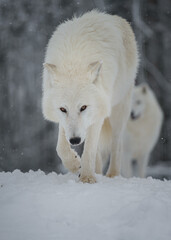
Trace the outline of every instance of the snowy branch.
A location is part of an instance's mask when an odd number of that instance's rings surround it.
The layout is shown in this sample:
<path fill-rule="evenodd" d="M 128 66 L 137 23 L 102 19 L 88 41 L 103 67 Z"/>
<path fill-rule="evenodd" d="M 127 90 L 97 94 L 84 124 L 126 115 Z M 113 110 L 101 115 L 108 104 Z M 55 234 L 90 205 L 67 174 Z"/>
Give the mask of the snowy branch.
<path fill-rule="evenodd" d="M 170 83 L 166 81 L 165 77 L 163 75 L 155 65 L 153 64 L 144 56 L 143 66 L 154 78 L 157 82 L 157 83 L 162 90 L 166 92 L 170 92 L 171 90 L 171 85 Z"/>
<path fill-rule="evenodd" d="M 143 32 L 146 37 L 150 38 L 153 34 L 153 32 L 151 28 L 145 24 L 146 23 L 142 20 L 140 8 L 141 1 L 137 0 L 133 0 L 132 10 L 134 20 L 135 20 L 136 27 Z"/>

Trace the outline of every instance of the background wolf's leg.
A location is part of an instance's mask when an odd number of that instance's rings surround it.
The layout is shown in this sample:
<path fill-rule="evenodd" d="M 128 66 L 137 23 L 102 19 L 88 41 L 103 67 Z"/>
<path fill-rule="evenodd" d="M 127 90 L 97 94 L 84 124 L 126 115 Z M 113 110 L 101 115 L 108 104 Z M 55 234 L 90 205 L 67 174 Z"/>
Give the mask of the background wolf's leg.
<path fill-rule="evenodd" d="M 76 152 L 72 149 L 71 149 L 70 145 L 67 140 L 65 136 L 65 133 L 63 127 L 59 125 L 59 133 L 57 145 L 56 149 L 58 154 L 62 161 L 65 167 L 72 172 L 77 172 L 80 168 L 81 162 L 80 158 Z"/>
<path fill-rule="evenodd" d="M 148 162 L 149 157 L 148 154 L 144 153 L 143 153 L 139 155 L 137 159 L 138 159 L 137 162 L 137 176 L 141 178 L 145 178 L 146 177 L 146 173 Z"/>
<path fill-rule="evenodd" d="M 131 155 L 130 157 L 127 153 L 123 153 L 125 154 L 123 155 L 124 159 L 122 157 L 122 163 L 121 172 L 123 176 L 124 177 L 129 178 L 133 177 L 133 171 L 132 160 Z"/>
<path fill-rule="evenodd" d="M 83 182 L 87 182 L 92 183 L 96 182 L 95 175 L 94 177 L 95 169 L 96 158 L 97 148 L 98 142 L 101 129 L 103 122 L 104 121 L 99 120 L 99 122 L 92 125 L 91 125 L 87 131 L 87 134 L 84 147 L 83 156 L 82 154 L 81 171 L 80 180 Z"/>

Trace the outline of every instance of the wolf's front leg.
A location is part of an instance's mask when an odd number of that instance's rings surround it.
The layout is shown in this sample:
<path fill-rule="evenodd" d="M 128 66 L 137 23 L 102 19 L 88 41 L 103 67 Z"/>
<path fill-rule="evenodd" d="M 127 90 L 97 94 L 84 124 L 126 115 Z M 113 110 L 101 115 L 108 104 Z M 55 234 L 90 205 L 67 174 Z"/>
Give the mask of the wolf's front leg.
<path fill-rule="evenodd" d="M 120 173 L 121 164 L 123 151 L 123 140 L 126 127 L 128 119 L 129 119 L 131 108 L 131 102 L 132 96 L 133 86 L 132 86 L 123 100 L 117 105 L 112 108 L 112 112 L 110 117 L 110 121 L 112 128 L 112 142 L 111 157 L 110 161 L 109 168 L 106 175 L 109 177 L 113 177 L 119 175 Z"/>
<path fill-rule="evenodd" d="M 89 128 L 87 131 L 87 133 L 84 147 L 84 151 L 82 156 L 81 169 L 80 180 L 85 183 L 95 183 L 96 181 L 95 175 L 95 171 L 96 155 L 98 142 L 101 129 L 103 121 L 98 121 L 100 122 L 96 123 L 89 127 Z"/>
<path fill-rule="evenodd" d="M 122 157 L 122 140 L 121 136 L 114 137 L 113 141 L 112 142 L 112 148 L 110 162 L 108 170 L 106 176 L 109 177 L 114 177 L 120 174 L 121 163 Z"/>
<path fill-rule="evenodd" d="M 62 161 L 62 162 L 67 169 L 74 173 L 78 171 L 80 169 L 81 163 L 80 157 L 78 155 L 73 149 L 71 149 L 70 145 L 67 140 L 65 136 L 65 133 L 63 127 L 59 125 L 59 132 L 57 145 L 56 149 L 58 154 Z"/>
<path fill-rule="evenodd" d="M 95 169 L 96 174 L 102 174 L 102 158 L 101 154 L 99 150 L 97 150 L 96 158 L 96 162 Z"/>

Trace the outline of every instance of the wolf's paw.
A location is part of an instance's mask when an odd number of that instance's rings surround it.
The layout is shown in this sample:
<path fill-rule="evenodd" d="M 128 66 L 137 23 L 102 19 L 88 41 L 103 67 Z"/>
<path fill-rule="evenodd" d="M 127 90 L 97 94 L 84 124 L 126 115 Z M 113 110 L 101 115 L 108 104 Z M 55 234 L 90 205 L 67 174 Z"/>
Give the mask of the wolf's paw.
<path fill-rule="evenodd" d="M 93 176 L 87 176 L 81 175 L 80 177 L 80 181 L 84 183 L 92 183 L 90 184 L 95 183 L 96 183 L 96 178 Z"/>
<path fill-rule="evenodd" d="M 70 171 L 74 173 L 80 172 L 79 171 L 81 167 L 81 161 L 80 157 L 76 155 L 75 157 L 74 155 L 74 158 L 67 161 L 63 162 L 65 167 Z"/>
<path fill-rule="evenodd" d="M 106 174 L 106 176 L 110 178 L 113 178 L 117 175 L 111 174 Z"/>
<path fill-rule="evenodd" d="M 114 177 L 119 175 L 120 174 L 116 171 L 112 173 L 107 173 L 106 176 L 110 178 L 114 178 Z"/>

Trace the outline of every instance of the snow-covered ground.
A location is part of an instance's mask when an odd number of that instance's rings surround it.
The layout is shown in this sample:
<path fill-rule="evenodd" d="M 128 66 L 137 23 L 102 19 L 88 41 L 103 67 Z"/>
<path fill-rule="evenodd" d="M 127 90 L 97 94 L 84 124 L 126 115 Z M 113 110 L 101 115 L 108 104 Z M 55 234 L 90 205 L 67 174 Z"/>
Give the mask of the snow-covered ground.
<path fill-rule="evenodd" d="M 144 179 L 133 178 L 128 180 L 121 177 L 110 179 L 103 176 L 97 175 L 98 182 L 95 184 L 84 184 L 78 181 L 77 176 L 69 173 L 65 175 L 59 175 L 52 173 L 46 175 L 41 171 L 24 173 L 17 170 L 12 173 L 0 173 L 0 240 L 97 240 L 171 240 L 171 181 L 161 181 L 150 178 Z"/>

